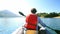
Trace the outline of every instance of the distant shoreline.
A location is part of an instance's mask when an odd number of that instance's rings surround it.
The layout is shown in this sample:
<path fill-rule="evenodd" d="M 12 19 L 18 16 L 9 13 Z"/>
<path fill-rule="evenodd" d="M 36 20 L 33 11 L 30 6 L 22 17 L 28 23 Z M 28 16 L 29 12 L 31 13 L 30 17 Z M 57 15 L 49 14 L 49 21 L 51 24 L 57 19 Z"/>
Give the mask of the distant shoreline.
<path fill-rule="evenodd" d="M 52 17 L 52 18 L 60 18 L 60 16 L 57 16 L 57 17 Z M 40 18 L 45 18 L 45 17 L 40 17 Z M 50 18 L 49 16 L 48 18 Z M 47 17 L 46 18 L 47 18 Z"/>
<path fill-rule="evenodd" d="M 60 18 L 60 16 L 56 16 L 58 17 L 53 17 L 56 18 Z"/>

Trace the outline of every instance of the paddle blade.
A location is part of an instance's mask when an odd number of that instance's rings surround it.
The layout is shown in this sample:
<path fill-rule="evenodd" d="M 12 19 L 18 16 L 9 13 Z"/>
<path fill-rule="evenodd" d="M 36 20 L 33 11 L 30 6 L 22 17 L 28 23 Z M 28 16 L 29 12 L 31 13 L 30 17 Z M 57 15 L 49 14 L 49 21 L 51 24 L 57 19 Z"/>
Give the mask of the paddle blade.
<path fill-rule="evenodd" d="M 19 14 L 26 17 L 23 13 L 19 11 Z"/>

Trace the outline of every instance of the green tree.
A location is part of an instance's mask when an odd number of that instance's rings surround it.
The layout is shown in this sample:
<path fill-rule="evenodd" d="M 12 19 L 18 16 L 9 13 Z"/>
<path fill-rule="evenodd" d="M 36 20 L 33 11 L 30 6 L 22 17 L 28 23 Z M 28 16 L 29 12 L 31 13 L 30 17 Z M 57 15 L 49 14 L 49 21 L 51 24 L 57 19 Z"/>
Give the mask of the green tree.
<path fill-rule="evenodd" d="M 51 18 L 58 16 L 60 16 L 60 13 L 52 12 L 51 13 L 47 14 L 49 13 L 38 13 L 36 14 L 40 17 Z"/>

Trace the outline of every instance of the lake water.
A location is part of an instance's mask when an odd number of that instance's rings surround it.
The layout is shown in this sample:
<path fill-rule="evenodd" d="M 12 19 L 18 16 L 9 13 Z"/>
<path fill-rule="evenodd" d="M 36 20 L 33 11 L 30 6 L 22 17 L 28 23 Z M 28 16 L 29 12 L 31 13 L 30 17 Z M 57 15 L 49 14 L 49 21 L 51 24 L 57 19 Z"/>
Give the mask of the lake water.
<path fill-rule="evenodd" d="M 16 30 L 17 28 L 22 27 L 25 23 L 25 18 L 23 17 L 17 17 L 13 18 L 0 18 L 0 34 L 10 34 Z M 60 18 L 41 18 L 41 19 L 43 22 L 44 23 L 48 26 L 56 30 L 60 30 Z M 49 31 L 53 33 L 51 34 L 56 34 L 55 31 L 51 30 Z"/>

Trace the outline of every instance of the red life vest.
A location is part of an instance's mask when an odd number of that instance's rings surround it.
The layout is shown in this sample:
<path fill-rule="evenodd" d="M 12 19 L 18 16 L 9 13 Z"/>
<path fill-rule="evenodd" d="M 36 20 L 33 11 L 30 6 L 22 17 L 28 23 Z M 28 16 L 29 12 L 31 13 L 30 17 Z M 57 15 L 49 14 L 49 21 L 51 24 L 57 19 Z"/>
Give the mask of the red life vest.
<path fill-rule="evenodd" d="M 28 29 L 32 29 L 36 30 L 37 22 L 37 15 L 35 14 L 31 14 L 26 17 L 26 22 L 25 27 Z"/>

